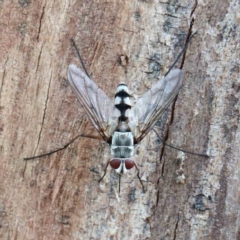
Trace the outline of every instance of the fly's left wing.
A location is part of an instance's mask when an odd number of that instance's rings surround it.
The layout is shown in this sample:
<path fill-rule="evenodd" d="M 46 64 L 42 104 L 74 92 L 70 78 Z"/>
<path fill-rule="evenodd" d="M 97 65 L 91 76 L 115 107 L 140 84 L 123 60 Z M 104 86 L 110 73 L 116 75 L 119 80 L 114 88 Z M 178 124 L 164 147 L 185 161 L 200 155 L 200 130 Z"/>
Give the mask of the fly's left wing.
<path fill-rule="evenodd" d="M 87 115 L 101 136 L 105 141 L 109 142 L 114 131 L 117 126 L 117 121 L 118 117 L 117 114 L 119 115 L 118 111 L 111 100 L 108 97 L 86 74 L 75 65 L 71 64 L 68 68 L 68 80 L 70 84 L 73 91 L 83 107 Z"/>
<path fill-rule="evenodd" d="M 142 140 L 153 127 L 159 119 L 165 110 L 168 106 L 173 100 L 178 93 L 182 84 L 183 74 L 182 70 L 178 69 L 174 69 L 162 80 L 159 81 L 149 90 L 140 98 L 138 100 L 135 106 L 128 112 L 128 116 L 129 120 L 128 124 L 134 136 L 135 142 L 138 143 Z"/>

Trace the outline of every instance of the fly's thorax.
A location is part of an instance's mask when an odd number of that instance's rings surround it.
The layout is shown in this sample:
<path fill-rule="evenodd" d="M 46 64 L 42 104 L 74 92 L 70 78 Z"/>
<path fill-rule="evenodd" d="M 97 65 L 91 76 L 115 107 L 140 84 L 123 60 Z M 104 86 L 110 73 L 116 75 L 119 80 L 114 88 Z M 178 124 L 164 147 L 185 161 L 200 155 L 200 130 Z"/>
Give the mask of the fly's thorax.
<path fill-rule="evenodd" d="M 110 163 L 110 165 L 113 169 L 120 174 L 122 174 L 129 170 L 135 166 L 136 166 L 136 164 L 134 160 L 129 158 L 113 158 L 112 160 L 111 158 L 109 165 Z"/>
<path fill-rule="evenodd" d="M 111 155 L 115 158 L 130 158 L 133 156 L 134 152 L 134 143 L 133 134 L 130 132 L 121 132 L 115 131 L 112 137 L 111 150 Z"/>

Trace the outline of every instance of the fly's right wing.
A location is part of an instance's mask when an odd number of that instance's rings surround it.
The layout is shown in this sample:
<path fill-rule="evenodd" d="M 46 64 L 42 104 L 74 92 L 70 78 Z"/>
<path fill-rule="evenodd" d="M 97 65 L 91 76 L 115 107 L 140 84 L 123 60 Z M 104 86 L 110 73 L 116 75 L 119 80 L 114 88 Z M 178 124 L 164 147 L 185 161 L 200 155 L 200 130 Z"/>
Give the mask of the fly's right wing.
<path fill-rule="evenodd" d="M 117 126 L 117 123 L 119 112 L 116 108 L 113 103 L 101 89 L 81 70 L 75 65 L 71 64 L 68 69 L 68 80 L 70 84 L 73 91 L 83 107 L 87 115 L 101 136 L 105 141 L 109 142 L 111 138 L 113 132 Z"/>
<path fill-rule="evenodd" d="M 129 120 L 128 124 L 134 136 L 135 142 L 138 143 L 142 140 L 153 127 L 160 118 L 166 109 L 173 100 L 178 93 L 182 84 L 183 74 L 182 70 L 178 69 L 174 69 L 162 80 L 160 80 L 149 90 L 140 98 L 138 100 L 135 106 L 129 111 L 128 116 Z"/>

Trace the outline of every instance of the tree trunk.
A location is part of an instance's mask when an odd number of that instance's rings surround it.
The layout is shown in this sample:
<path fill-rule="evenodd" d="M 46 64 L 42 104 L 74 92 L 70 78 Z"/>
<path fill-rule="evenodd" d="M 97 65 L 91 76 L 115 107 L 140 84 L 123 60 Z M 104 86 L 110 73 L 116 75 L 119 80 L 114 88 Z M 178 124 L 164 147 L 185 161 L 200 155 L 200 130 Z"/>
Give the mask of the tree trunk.
<path fill-rule="evenodd" d="M 180 239 L 240 239 L 240 190 L 240 163 L 237 149 L 240 149 L 239 110 L 240 83 L 239 78 L 240 3 L 236 0 L 162 1 L 151 0 L 141 1 L 26 1 L 1 1 L 0 48 L 1 65 L 0 98 L 1 119 L 0 124 L 0 173 L 0 239 L 49 239 L 53 240 L 92 239 Z M 158 137 L 152 130 L 136 149 L 135 158 L 141 169 L 141 177 L 147 192 L 143 193 L 134 169 L 121 177 L 121 193 L 118 192 L 118 176 L 110 167 L 100 185 L 98 181 L 110 156 L 109 145 L 94 139 L 80 138 L 64 150 L 46 157 L 29 161 L 23 161 L 24 157 L 39 155 L 59 148 L 81 133 L 98 136 L 97 132 L 91 125 L 66 80 L 67 67 L 71 63 L 81 66 L 70 39 L 74 38 L 92 78 L 107 95 L 113 99 L 116 87 L 121 82 L 126 82 L 134 95 L 140 96 L 154 83 L 163 77 L 184 46 L 187 36 L 193 31 L 197 31 L 190 44 L 185 58 L 177 63 L 177 68 L 183 63 L 184 83 L 176 101 L 157 124 L 157 130 L 168 143 L 189 151 L 208 154 L 208 158 L 184 153 L 162 145 Z"/>

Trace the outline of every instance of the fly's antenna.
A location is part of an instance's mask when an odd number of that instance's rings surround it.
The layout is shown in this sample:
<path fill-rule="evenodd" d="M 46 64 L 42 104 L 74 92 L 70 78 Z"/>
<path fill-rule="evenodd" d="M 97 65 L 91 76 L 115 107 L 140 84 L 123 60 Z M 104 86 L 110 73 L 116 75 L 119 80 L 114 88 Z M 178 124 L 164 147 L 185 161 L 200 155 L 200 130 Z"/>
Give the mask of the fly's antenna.
<path fill-rule="evenodd" d="M 79 51 L 77 46 L 73 38 L 71 40 L 73 44 L 79 58 L 82 66 L 86 74 L 89 78 L 91 78 L 90 75 L 89 75 L 84 63 Z"/>
<path fill-rule="evenodd" d="M 196 153 L 184 150 L 179 148 L 166 143 L 159 135 L 156 130 L 156 129 L 153 128 L 153 130 L 159 138 L 163 143 L 165 145 L 176 150 L 177 150 L 190 154 L 203 157 L 207 157 L 208 158 L 209 156 L 205 154 Z"/>
<path fill-rule="evenodd" d="M 195 31 L 194 33 L 190 35 L 186 41 L 185 45 L 181 52 L 180 52 L 178 56 L 170 68 L 164 76 L 164 77 L 167 76 L 172 69 L 178 61 L 183 54 L 185 54 L 185 53 L 187 49 L 188 45 L 193 37 L 196 33 Z"/>

